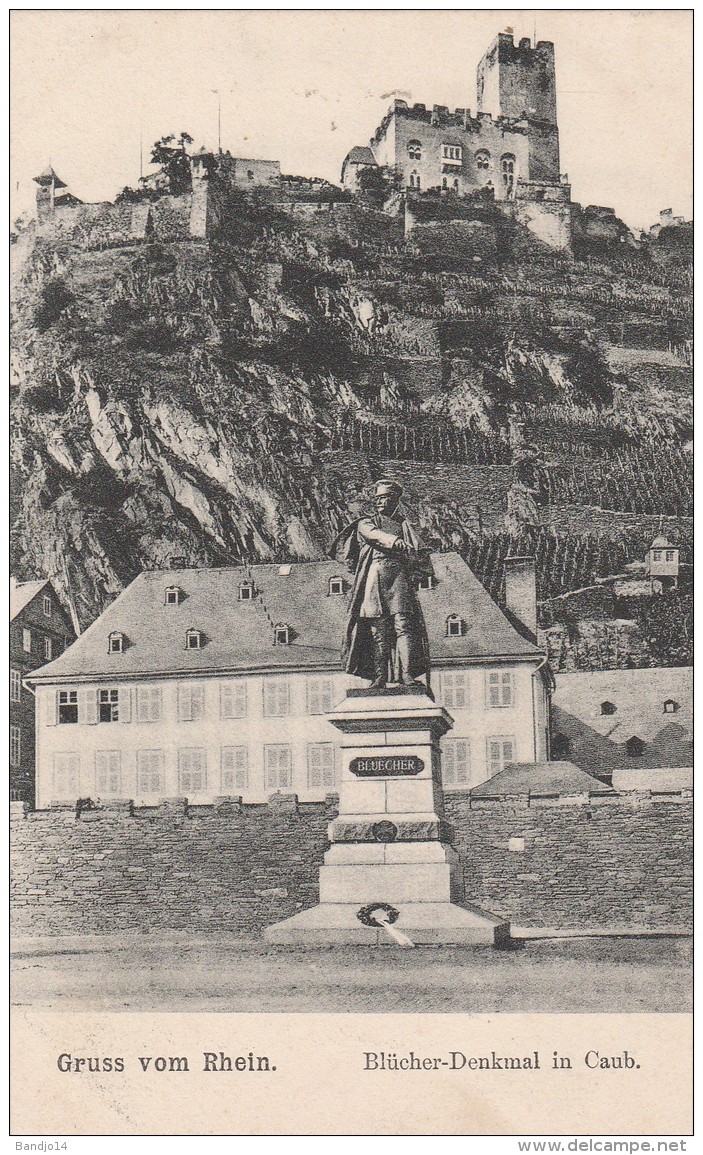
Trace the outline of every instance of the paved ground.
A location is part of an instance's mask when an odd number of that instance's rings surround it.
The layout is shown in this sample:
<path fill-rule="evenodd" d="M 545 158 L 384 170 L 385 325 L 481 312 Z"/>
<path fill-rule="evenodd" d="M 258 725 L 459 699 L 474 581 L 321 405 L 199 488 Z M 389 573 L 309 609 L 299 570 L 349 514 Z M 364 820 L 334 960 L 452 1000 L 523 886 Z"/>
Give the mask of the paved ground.
<path fill-rule="evenodd" d="M 118 936 L 94 938 L 23 940 L 13 950 L 12 1005 L 57 1011 L 266 1012 L 393 1012 L 490 1013 L 685 1012 L 691 1009 L 691 940 L 683 937 L 640 937 L 526 941 L 517 949 L 422 947 L 405 951 L 394 948 L 333 948 L 305 951 L 246 942 L 231 936 Z"/>

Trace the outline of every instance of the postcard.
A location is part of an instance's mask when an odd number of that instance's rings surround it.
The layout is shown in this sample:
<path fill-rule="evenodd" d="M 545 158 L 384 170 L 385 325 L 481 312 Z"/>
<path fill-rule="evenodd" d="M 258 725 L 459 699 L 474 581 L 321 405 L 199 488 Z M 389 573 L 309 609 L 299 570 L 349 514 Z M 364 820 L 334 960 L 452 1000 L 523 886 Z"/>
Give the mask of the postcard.
<path fill-rule="evenodd" d="M 692 1128 L 691 970 L 692 890 L 692 12 L 685 10 L 43 10 L 12 12 L 11 702 L 12 1122 L 17 1143 L 95 1136 L 517 1136 L 561 1137 L 560 1151 L 595 1150 L 593 1136 L 639 1136 L 626 1150 L 684 1151 Z"/>

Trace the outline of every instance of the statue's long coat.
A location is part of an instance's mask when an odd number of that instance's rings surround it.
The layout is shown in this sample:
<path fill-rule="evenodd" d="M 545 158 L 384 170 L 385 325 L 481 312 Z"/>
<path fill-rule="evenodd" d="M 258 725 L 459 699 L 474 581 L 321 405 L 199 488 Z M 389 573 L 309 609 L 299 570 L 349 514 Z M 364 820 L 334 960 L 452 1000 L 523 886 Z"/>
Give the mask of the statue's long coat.
<path fill-rule="evenodd" d="M 355 578 L 350 598 L 342 650 L 342 666 L 350 674 L 372 680 L 374 676 L 373 655 L 369 619 L 360 616 L 373 559 L 374 547 L 371 543 L 360 541 L 357 533 L 361 521 L 369 521 L 378 526 L 380 518 L 372 514 L 367 518 L 359 518 L 344 529 L 337 538 L 330 552 L 334 557 L 339 546 L 343 544 L 343 557 L 349 569 L 355 571 Z M 415 620 L 415 627 L 411 632 L 410 666 L 409 674 L 413 678 L 418 678 L 430 672 L 429 641 L 421 608 L 411 581 L 413 591 L 411 612 Z M 403 539 L 419 558 L 419 568 L 424 570 L 421 557 L 429 552 L 407 519 L 400 517 Z M 412 559 L 405 562 L 413 570 Z"/>

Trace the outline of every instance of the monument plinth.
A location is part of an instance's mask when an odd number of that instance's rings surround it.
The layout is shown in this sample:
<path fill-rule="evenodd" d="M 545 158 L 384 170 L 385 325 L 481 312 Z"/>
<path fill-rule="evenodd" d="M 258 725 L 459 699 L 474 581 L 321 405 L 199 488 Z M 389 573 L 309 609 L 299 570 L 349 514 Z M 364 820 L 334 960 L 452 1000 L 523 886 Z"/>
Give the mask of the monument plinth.
<path fill-rule="evenodd" d="M 350 691 L 341 706 L 327 717 L 341 733 L 342 762 L 339 815 L 329 826 L 330 847 L 320 870 L 320 904 L 265 929 L 265 938 L 272 943 L 313 946 L 334 943 L 374 944 L 389 941 L 384 921 L 393 924 L 414 943 L 499 944 L 509 939 L 509 923 L 464 902 L 463 872 L 444 817 L 439 740 L 452 727 L 452 717 L 419 686 Z M 377 920 L 372 912 L 375 905 L 383 912 Z"/>

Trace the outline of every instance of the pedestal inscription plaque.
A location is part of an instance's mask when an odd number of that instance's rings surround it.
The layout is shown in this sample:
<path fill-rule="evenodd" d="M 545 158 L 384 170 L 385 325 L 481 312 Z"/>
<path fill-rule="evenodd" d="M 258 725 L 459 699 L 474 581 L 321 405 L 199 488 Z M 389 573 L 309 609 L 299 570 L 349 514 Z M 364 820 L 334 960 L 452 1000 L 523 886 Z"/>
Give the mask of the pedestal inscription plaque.
<path fill-rule="evenodd" d="M 509 938 L 509 923 L 464 901 L 463 870 L 451 843 L 443 812 L 439 739 L 452 727 L 452 718 L 418 685 L 417 690 L 401 694 L 353 693 L 328 718 L 341 733 L 342 761 L 339 816 L 329 826 L 330 845 L 320 871 L 320 904 L 264 930 L 267 941 L 310 946 L 328 943 L 377 943 L 390 941 L 382 922 L 372 926 L 359 919 L 359 910 L 369 907 L 398 910 L 397 928 L 414 943 L 500 944 Z"/>

